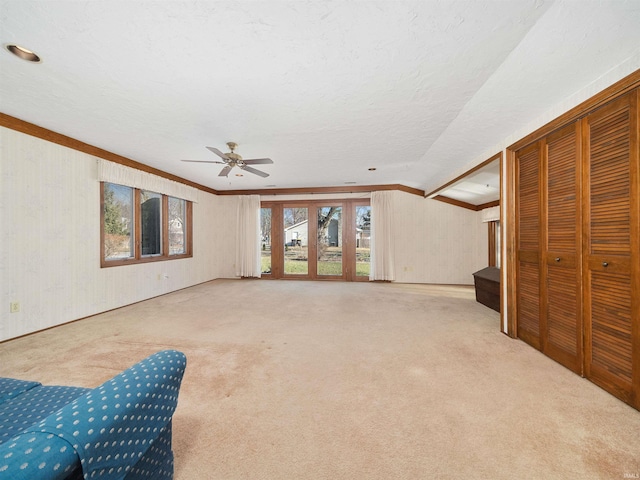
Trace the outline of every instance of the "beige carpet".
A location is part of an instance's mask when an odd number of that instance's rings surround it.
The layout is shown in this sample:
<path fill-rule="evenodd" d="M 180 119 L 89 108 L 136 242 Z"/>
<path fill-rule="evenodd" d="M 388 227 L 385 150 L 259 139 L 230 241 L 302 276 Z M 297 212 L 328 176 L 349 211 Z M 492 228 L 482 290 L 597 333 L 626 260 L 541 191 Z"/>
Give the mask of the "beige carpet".
<path fill-rule="evenodd" d="M 189 360 L 174 421 L 176 480 L 209 479 L 601 479 L 637 478 L 640 473 L 640 413 L 522 343 L 499 333 L 499 314 L 475 302 L 470 287 L 358 283 L 218 280 L 0 345 L 0 375 L 60 384 L 94 387 L 154 351 L 171 347 L 185 352 Z"/>

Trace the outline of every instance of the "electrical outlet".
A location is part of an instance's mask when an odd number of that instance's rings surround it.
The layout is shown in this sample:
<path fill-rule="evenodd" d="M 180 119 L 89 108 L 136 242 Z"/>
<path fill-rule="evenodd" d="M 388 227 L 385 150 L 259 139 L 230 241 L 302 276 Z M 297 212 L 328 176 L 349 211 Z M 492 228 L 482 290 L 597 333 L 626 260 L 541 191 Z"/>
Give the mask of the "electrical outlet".
<path fill-rule="evenodd" d="M 18 313 L 20 310 L 20 303 L 18 302 L 11 302 L 10 305 L 10 313 Z"/>

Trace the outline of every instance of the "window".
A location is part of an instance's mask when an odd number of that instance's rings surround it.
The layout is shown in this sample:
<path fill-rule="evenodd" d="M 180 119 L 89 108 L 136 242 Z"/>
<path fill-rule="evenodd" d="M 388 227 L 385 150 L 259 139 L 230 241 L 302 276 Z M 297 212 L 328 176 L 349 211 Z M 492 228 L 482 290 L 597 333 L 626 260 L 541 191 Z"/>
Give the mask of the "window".
<path fill-rule="evenodd" d="M 101 210 L 102 244 L 101 266 L 104 267 L 171 259 L 183 258 L 192 256 L 191 228 L 192 206 L 191 202 L 158 193 L 110 183 L 102 182 L 102 206 Z"/>
<path fill-rule="evenodd" d="M 261 242 L 261 274 L 271 274 L 271 219 L 272 213 L 271 208 L 261 208 L 260 220 Z"/>
<path fill-rule="evenodd" d="M 308 275 L 309 271 L 308 246 L 308 208 L 303 207 L 283 208 L 284 225 L 283 236 L 285 240 L 284 249 L 284 273 L 292 275 Z"/>
<path fill-rule="evenodd" d="M 327 275 L 342 276 L 343 272 L 343 250 L 342 227 L 342 206 L 334 206 L 320 207 L 317 207 L 317 229 L 316 234 L 317 246 L 317 275 Z"/>
<path fill-rule="evenodd" d="M 185 241 L 187 237 L 186 232 L 186 219 L 187 201 L 185 200 L 172 197 L 168 197 L 168 201 L 169 253 L 171 255 L 176 255 L 185 254 L 187 251 Z"/>
<path fill-rule="evenodd" d="M 132 258 L 134 255 L 132 230 L 134 218 L 133 199 L 133 188 L 113 184 L 103 183 L 103 235 L 104 239 L 103 243 L 104 251 L 103 258 L 106 260 L 112 260 Z"/>
<path fill-rule="evenodd" d="M 364 277 L 368 280 L 370 273 L 370 256 L 371 234 L 371 209 L 370 205 L 355 205 L 355 226 L 356 264 L 355 268 L 356 276 Z"/>
<path fill-rule="evenodd" d="M 157 255 L 162 255 L 162 195 L 153 192 L 141 191 L 140 196 L 141 226 L 140 230 L 141 234 L 142 256 Z"/>

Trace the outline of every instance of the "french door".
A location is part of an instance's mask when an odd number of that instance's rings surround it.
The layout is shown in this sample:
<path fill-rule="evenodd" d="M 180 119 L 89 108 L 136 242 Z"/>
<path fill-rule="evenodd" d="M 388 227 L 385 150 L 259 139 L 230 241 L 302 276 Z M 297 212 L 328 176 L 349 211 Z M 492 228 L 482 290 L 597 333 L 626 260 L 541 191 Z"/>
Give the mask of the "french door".
<path fill-rule="evenodd" d="M 304 201 L 290 202 L 263 202 L 261 209 L 262 261 L 262 278 L 358 281 L 368 281 L 369 276 L 370 242 L 370 225 L 371 213 L 368 199 L 344 200 Z"/>

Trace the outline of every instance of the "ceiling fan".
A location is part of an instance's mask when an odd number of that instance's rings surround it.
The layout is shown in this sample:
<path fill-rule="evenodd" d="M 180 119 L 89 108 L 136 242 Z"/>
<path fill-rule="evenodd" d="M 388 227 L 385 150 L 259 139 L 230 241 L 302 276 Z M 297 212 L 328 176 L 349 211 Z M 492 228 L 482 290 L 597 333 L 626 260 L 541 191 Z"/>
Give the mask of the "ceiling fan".
<path fill-rule="evenodd" d="M 205 147 L 209 150 L 220 157 L 221 157 L 222 161 L 210 161 L 188 160 L 181 160 L 185 162 L 204 163 L 222 164 L 226 165 L 222 169 L 218 176 L 222 176 L 227 177 L 232 168 L 237 166 L 243 170 L 260 176 L 264 178 L 269 177 L 268 173 L 253 168 L 248 165 L 263 164 L 273 164 L 273 162 L 270 158 L 248 159 L 244 159 L 238 154 L 234 153 L 235 148 L 237 148 L 237 144 L 233 142 L 227 142 L 230 152 L 226 153 L 226 154 L 213 147 Z"/>

